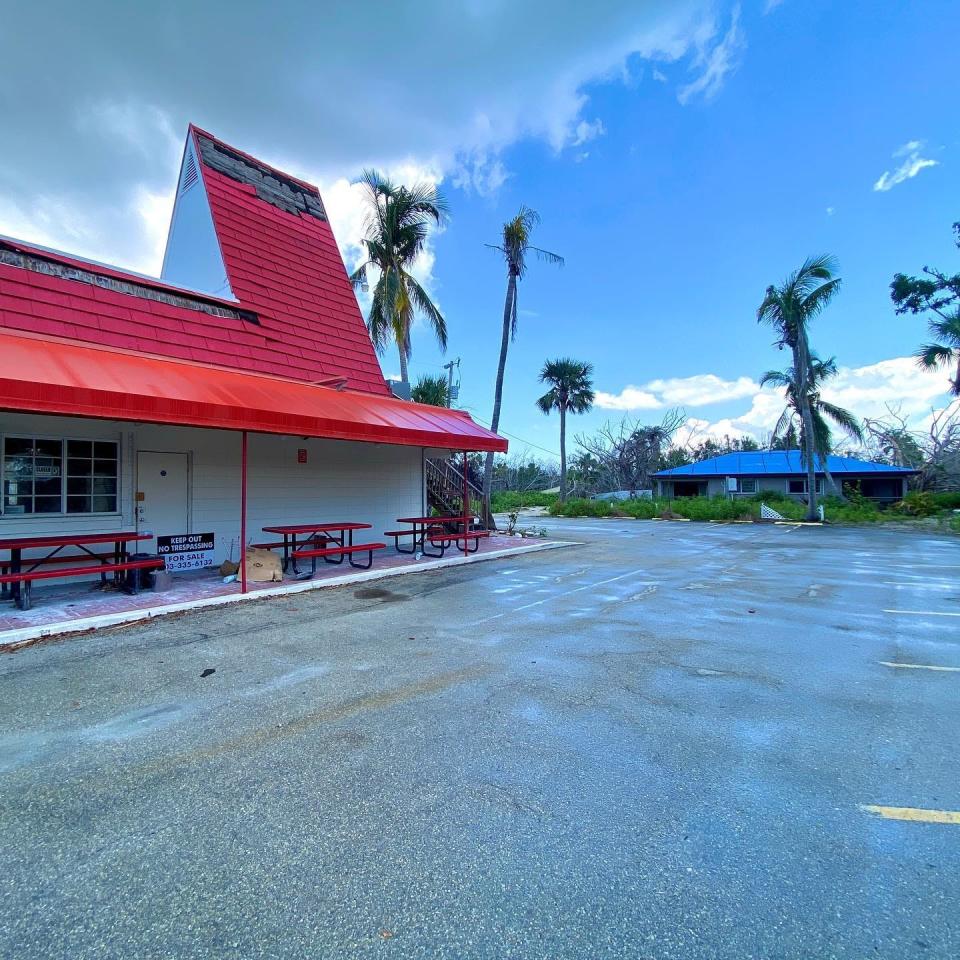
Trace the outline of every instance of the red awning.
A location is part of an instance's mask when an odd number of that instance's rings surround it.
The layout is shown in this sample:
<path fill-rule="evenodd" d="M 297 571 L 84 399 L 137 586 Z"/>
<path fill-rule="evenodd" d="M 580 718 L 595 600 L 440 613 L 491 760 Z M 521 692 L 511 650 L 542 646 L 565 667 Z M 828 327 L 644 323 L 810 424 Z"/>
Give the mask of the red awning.
<path fill-rule="evenodd" d="M 459 450 L 505 452 L 508 441 L 475 423 L 465 412 L 406 402 L 394 398 L 312 385 L 296 381 L 34 335 L 0 330 L 0 406 L 2 410 L 223 429 Z"/>

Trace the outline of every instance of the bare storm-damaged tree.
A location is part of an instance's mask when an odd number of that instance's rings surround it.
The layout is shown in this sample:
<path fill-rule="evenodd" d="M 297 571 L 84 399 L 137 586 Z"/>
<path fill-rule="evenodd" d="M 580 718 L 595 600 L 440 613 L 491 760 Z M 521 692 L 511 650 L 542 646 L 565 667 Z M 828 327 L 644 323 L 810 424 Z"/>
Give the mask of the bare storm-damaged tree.
<path fill-rule="evenodd" d="M 644 425 L 625 416 L 618 424 L 608 423 L 593 436 L 577 435 L 575 440 L 579 448 L 590 457 L 600 484 L 608 490 L 626 490 L 634 497 L 639 490 L 651 489 L 652 475 L 662 468 L 666 451 L 672 437 L 685 421 L 686 417 L 681 411 L 675 409 L 667 412 L 659 425 Z"/>

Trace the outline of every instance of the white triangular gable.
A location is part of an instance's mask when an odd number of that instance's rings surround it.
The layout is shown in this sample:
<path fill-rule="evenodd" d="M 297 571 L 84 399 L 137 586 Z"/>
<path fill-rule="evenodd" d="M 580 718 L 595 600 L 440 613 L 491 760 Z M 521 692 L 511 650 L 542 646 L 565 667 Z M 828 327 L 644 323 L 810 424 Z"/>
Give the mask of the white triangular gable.
<path fill-rule="evenodd" d="M 223 298 L 236 299 L 231 289 L 211 213 L 210 207 L 192 135 L 188 137 L 183 157 L 171 224 L 162 269 L 161 277 L 165 282 Z"/>

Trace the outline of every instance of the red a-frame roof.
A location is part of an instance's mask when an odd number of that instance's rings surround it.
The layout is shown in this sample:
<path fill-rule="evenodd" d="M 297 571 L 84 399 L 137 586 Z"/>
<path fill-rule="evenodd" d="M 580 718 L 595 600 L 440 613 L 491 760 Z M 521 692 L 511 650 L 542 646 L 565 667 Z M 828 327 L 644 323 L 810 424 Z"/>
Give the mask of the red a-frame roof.
<path fill-rule="evenodd" d="M 316 188 L 256 160 L 192 126 L 188 134 L 200 159 L 199 171 L 234 301 L 186 290 L 149 278 L 16 241 L 0 241 L 0 327 L 311 382 L 345 378 L 351 390 L 390 396 Z M 260 184 L 277 186 L 275 195 Z"/>

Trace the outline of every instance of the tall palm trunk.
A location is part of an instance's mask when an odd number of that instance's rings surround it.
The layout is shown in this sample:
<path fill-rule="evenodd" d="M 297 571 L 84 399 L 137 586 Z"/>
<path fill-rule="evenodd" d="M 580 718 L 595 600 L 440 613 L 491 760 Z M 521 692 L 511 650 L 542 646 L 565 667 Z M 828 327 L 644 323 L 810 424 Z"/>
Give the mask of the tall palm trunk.
<path fill-rule="evenodd" d="M 510 269 L 504 308 L 502 337 L 498 368 L 495 386 L 495 395 L 493 412 L 491 420 L 491 431 L 496 432 L 499 426 L 503 385 L 513 312 L 513 307 L 517 292 L 517 278 L 514 271 Z M 489 509 L 494 455 L 492 451 L 487 453 L 484 470 L 483 485 L 484 502 L 488 521 L 492 520 Z"/>
<path fill-rule="evenodd" d="M 559 497 L 561 504 L 565 502 L 567 495 L 567 470 L 565 440 L 565 430 L 566 404 L 561 404 L 560 409 L 560 493 Z"/>
<path fill-rule="evenodd" d="M 807 520 L 819 520 L 817 506 L 816 481 L 815 441 L 813 420 L 809 392 L 809 380 L 810 366 L 809 347 L 802 332 L 798 336 L 795 354 L 795 370 L 797 371 L 803 439 L 804 457 L 806 461 L 808 503 Z"/>
<path fill-rule="evenodd" d="M 401 380 L 404 384 L 408 382 L 408 364 L 406 351 L 402 345 L 398 345 Z"/>

